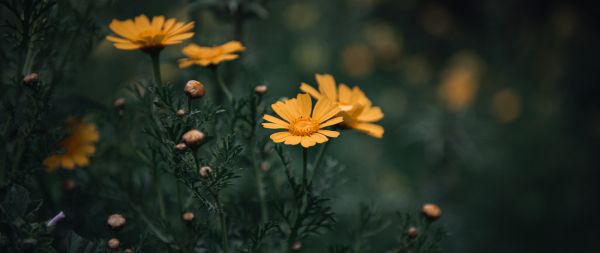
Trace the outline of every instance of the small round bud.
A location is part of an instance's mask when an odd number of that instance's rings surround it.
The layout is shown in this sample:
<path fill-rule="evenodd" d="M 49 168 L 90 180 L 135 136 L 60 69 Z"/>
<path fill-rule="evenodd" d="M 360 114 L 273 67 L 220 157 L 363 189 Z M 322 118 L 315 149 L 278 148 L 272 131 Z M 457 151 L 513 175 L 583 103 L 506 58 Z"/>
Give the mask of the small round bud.
<path fill-rule="evenodd" d="M 423 204 L 422 211 L 423 215 L 429 220 L 432 221 L 437 220 L 442 214 L 442 212 L 438 205 L 432 204 L 425 204 L 424 206 Z"/>
<path fill-rule="evenodd" d="M 189 97 L 194 99 L 204 97 L 205 93 L 204 85 L 198 81 L 194 80 L 189 80 L 186 84 L 184 88 L 184 93 Z"/>
<path fill-rule="evenodd" d="M 120 242 L 117 238 L 114 238 L 110 239 L 107 243 L 108 247 L 111 249 L 115 249 L 119 248 L 120 244 Z"/>
<path fill-rule="evenodd" d="M 263 172 L 265 172 L 269 171 L 269 170 L 271 166 L 271 164 L 267 161 L 263 161 L 262 163 L 261 161 L 260 168 Z"/>
<path fill-rule="evenodd" d="M 199 171 L 200 176 L 204 178 L 208 177 L 212 172 L 212 168 L 211 168 L 208 166 L 204 166 L 200 168 Z"/>
<path fill-rule="evenodd" d="M 76 185 L 75 181 L 72 179 L 68 179 L 64 181 L 63 182 L 63 190 L 66 191 L 71 191 L 75 189 Z"/>
<path fill-rule="evenodd" d="M 192 130 L 187 131 L 182 137 L 183 142 L 189 147 L 193 147 L 202 144 L 203 141 L 205 137 L 204 133 L 196 129 L 192 129 Z"/>
<path fill-rule="evenodd" d="M 186 221 L 187 222 L 188 222 L 192 221 L 195 217 L 194 213 L 190 211 L 187 211 L 182 214 L 182 220 Z"/>
<path fill-rule="evenodd" d="M 126 104 L 126 99 L 124 98 L 119 98 L 115 100 L 113 104 L 116 109 L 120 110 L 124 108 Z"/>
<path fill-rule="evenodd" d="M 126 221 L 126 220 L 123 215 L 119 214 L 113 214 L 109 216 L 107 220 L 107 224 L 113 229 L 119 229 L 123 227 L 125 225 Z"/>
<path fill-rule="evenodd" d="M 176 112 L 176 116 L 180 118 L 182 118 L 186 115 L 186 111 L 183 109 L 178 109 Z"/>
<path fill-rule="evenodd" d="M 23 84 L 26 86 L 30 86 L 38 82 L 39 78 L 39 75 L 36 73 L 28 73 L 23 79 Z"/>
<path fill-rule="evenodd" d="M 133 250 L 129 248 L 127 249 L 126 249 L 122 252 L 127 253 L 133 253 Z"/>
<path fill-rule="evenodd" d="M 418 234 L 417 232 L 418 232 L 416 227 L 411 226 L 407 231 L 407 235 L 411 238 L 416 238 Z"/>
<path fill-rule="evenodd" d="M 291 249 L 295 251 L 297 251 L 301 249 L 303 245 L 302 244 L 300 241 L 295 241 L 297 242 L 292 243 L 290 246 Z"/>
<path fill-rule="evenodd" d="M 175 149 L 182 152 L 186 150 L 187 149 L 187 145 L 184 143 L 180 143 L 176 145 L 175 144 Z"/>
<path fill-rule="evenodd" d="M 265 85 L 259 85 L 255 87 L 255 93 L 261 95 L 259 94 L 264 94 L 268 91 L 268 87 Z"/>

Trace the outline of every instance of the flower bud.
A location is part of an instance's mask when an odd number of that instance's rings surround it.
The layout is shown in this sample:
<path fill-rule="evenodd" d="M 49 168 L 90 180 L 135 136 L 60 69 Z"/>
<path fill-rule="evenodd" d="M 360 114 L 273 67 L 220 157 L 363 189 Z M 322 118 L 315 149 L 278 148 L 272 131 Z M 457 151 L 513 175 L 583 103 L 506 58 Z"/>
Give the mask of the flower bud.
<path fill-rule="evenodd" d="M 26 75 L 23 79 L 23 84 L 26 86 L 30 86 L 38 82 L 39 78 L 39 75 L 37 73 L 33 72 Z"/>
<path fill-rule="evenodd" d="M 295 241 L 297 242 L 292 243 L 290 246 L 291 249 L 295 251 L 297 251 L 301 249 L 303 245 L 302 244 L 300 241 Z"/>
<path fill-rule="evenodd" d="M 47 227 L 55 226 L 58 222 L 65 218 L 66 216 L 63 211 L 61 211 L 56 215 L 49 221 L 46 224 Z"/>
<path fill-rule="evenodd" d="M 265 85 L 259 85 L 255 87 L 255 93 L 260 95 L 264 94 L 268 91 L 268 87 Z"/>
<path fill-rule="evenodd" d="M 186 150 L 187 149 L 187 145 L 184 143 L 180 143 L 176 145 L 175 144 L 175 149 L 182 152 Z"/>
<path fill-rule="evenodd" d="M 204 133 L 196 129 L 192 129 L 192 130 L 187 131 L 182 137 L 183 142 L 189 147 L 193 147 L 202 144 L 203 141 L 205 137 Z"/>
<path fill-rule="evenodd" d="M 416 238 L 418 234 L 417 232 L 418 232 L 416 227 L 412 226 L 407 230 L 408 237 L 409 236 L 411 238 Z"/>
<path fill-rule="evenodd" d="M 194 80 L 189 80 L 186 84 L 184 88 L 184 93 L 189 97 L 193 99 L 202 97 L 206 94 L 205 93 L 204 85 L 198 81 Z"/>
<path fill-rule="evenodd" d="M 204 166 L 200 168 L 199 171 L 200 176 L 204 178 L 208 177 L 212 172 L 212 168 L 211 168 L 208 166 Z"/>
<path fill-rule="evenodd" d="M 183 109 L 178 109 L 176 112 L 176 116 L 180 118 L 182 118 L 186 115 L 186 111 Z"/>
<path fill-rule="evenodd" d="M 119 98 L 115 100 L 113 104 L 114 106 L 117 110 L 121 110 L 125 107 L 126 103 L 126 99 L 124 98 Z"/>
<path fill-rule="evenodd" d="M 133 250 L 129 248 L 126 249 L 122 252 L 127 253 L 133 253 Z"/>
<path fill-rule="evenodd" d="M 63 182 L 63 190 L 67 192 L 75 189 L 76 185 L 75 181 L 72 179 L 68 179 L 64 181 Z"/>
<path fill-rule="evenodd" d="M 115 249 L 119 248 L 120 244 L 120 242 L 117 238 L 114 238 L 110 239 L 107 243 L 108 247 L 111 249 Z"/>
<path fill-rule="evenodd" d="M 267 161 L 263 161 L 262 163 L 261 161 L 260 168 L 263 172 L 267 172 L 270 168 L 271 166 L 269 162 Z"/>
<path fill-rule="evenodd" d="M 424 206 L 423 204 L 422 211 L 423 215 L 429 220 L 432 221 L 437 220 L 442 214 L 442 212 L 438 205 L 432 204 L 425 204 Z"/>
<path fill-rule="evenodd" d="M 188 222 L 192 221 L 195 217 L 194 213 L 190 211 L 187 211 L 182 214 L 182 220 L 186 221 L 187 222 Z"/>
<path fill-rule="evenodd" d="M 113 214 L 109 216 L 107 220 L 107 223 L 111 228 L 116 230 L 121 228 L 125 225 L 126 221 L 126 219 L 120 214 Z"/>

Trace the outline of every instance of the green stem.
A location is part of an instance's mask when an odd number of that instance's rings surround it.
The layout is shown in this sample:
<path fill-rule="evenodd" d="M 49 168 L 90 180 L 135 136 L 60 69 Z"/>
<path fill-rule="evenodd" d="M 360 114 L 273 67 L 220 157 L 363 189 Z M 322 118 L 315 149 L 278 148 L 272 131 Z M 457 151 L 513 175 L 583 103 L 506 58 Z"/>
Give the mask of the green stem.
<path fill-rule="evenodd" d="M 233 96 L 231 92 L 227 87 L 224 82 L 219 70 L 218 66 L 214 66 L 213 69 L 214 74 L 217 80 L 217 82 L 220 87 L 222 91 L 225 95 L 231 104 L 232 101 L 233 103 Z"/>
<path fill-rule="evenodd" d="M 254 134 L 250 141 L 250 154 L 255 172 L 257 191 L 259 196 L 261 212 L 262 220 L 264 224 L 268 221 L 269 217 L 266 201 L 266 194 L 264 189 L 263 174 L 259 166 L 257 161 L 255 152 L 256 146 Z"/>
<path fill-rule="evenodd" d="M 213 194 L 213 197 L 215 200 L 219 214 L 220 224 L 221 228 L 222 242 L 222 246 L 224 253 L 228 253 L 228 236 L 227 227 L 225 219 L 225 214 L 221 203 L 218 194 Z"/>
<path fill-rule="evenodd" d="M 307 153 L 308 149 L 306 148 L 302 148 L 303 164 L 303 168 L 302 179 L 304 187 L 305 191 L 306 190 L 308 185 L 307 176 Z"/>
<path fill-rule="evenodd" d="M 313 162 L 313 166 L 310 177 L 311 181 L 312 181 L 313 178 L 316 171 L 319 167 L 323 159 L 329 145 L 329 144 L 332 140 L 330 138 L 330 140 L 324 143 L 318 153 L 314 163 Z"/>
<path fill-rule="evenodd" d="M 160 67 L 160 59 L 159 52 L 152 52 L 154 53 L 150 53 L 150 55 L 152 62 L 154 77 L 155 84 L 158 86 L 162 86 L 162 81 Z"/>
<path fill-rule="evenodd" d="M 160 189 L 160 179 L 158 173 L 158 169 L 156 165 L 152 165 L 153 171 L 153 181 L 155 189 L 157 196 L 160 213 L 162 219 L 166 221 L 166 214 L 164 200 L 162 195 L 162 191 Z"/>

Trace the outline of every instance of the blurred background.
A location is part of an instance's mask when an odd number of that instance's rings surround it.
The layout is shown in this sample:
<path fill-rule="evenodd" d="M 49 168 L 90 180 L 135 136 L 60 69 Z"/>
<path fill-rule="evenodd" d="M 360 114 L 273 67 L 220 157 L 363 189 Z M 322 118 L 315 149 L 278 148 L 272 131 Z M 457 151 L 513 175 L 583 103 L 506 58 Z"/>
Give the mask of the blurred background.
<path fill-rule="evenodd" d="M 301 81 L 316 85 L 314 73 L 332 73 L 338 82 L 361 87 L 376 105 L 381 106 L 385 114 L 382 124 L 385 128 L 384 138 L 380 140 L 357 133 L 344 135 L 344 144 L 334 142 L 330 149 L 347 167 L 333 196 L 334 211 L 341 215 L 356 211 L 358 202 L 374 203 L 392 219 L 396 210 L 418 210 L 423 203 L 432 202 L 441 205 L 450 236 L 444 243 L 444 252 L 590 252 L 593 248 L 595 227 L 600 225 L 597 216 L 596 199 L 600 143 L 600 88 L 596 77 L 599 39 L 596 22 L 599 10 L 592 5 L 570 1 L 500 1 L 334 0 L 263 1 L 262 7 L 255 10 L 256 18 L 244 23 L 239 31 L 227 20 L 205 6 L 219 2 L 226 5 L 230 1 L 137 1 L 116 1 L 96 14 L 99 23 L 107 25 L 113 18 L 126 19 L 140 14 L 157 15 L 197 21 L 194 42 L 203 45 L 216 45 L 232 39 L 237 31 L 248 49 L 244 54 L 242 64 L 258 73 L 255 79 L 269 87 L 269 101 L 296 94 Z M 108 41 L 102 41 L 77 73 L 78 78 L 58 92 L 66 96 L 79 96 L 110 107 L 114 99 L 125 94 L 127 86 L 149 73 L 151 69 L 144 53 L 116 51 Z M 178 86 L 202 74 L 199 68 L 179 70 L 175 60 L 181 57 L 180 46 L 165 49 L 162 63 L 163 79 Z"/>

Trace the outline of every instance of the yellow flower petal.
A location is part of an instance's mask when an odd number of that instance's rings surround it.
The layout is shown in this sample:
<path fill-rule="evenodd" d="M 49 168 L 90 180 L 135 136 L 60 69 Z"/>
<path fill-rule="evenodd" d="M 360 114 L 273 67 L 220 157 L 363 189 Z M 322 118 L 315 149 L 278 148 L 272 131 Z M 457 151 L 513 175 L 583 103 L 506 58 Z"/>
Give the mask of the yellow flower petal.
<path fill-rule="evenodd" d="M 368 123 L 359 123 L 351 126 L 352 128 L 366 133 L 371 136 L 378 138 L 382 138 L 384 133 L 384 129 L 382 126 L 374 124 Z"/>
<path fill-rule="evenodd" d="M 291 135 L 287 137 L 286 138 L 284 143 L 288 145 L 296 145 L 300 143 L 302 138 L 300 137 L 302 136 L 295 136 Z"/>
<path fill-rule="evenodd" d="M 266 114 L 263 117 L 264 120 L 277 124 L 284 126 L 288 126 L 289 124 L 289 123 L 282 120 L 273 116 Z"/>
<path fill-rule="evenodd" d="M 328 138 L 322 134 L 318 133 L 315 133 L 310 136 L 318 143 L 323 143 L 328 141 Z"/>
<path fill-rule="evenodd" d="M 273 123 L 262 123 L 262 125 L 264 128 L 271 129 L 288 129 L 288 127 Z"/>
<path fill-rule="evenodd" d="M 288 137 L 292 135 L 288 132 L 278 132 L 271 135 L 270 134 L 270 138 L 275 142 L 281 142 L 283 141 Z"/>
<path fill-rule="evenodd" d="M 341 133 L 337 131 L 325 130 L 319 130 L 318 133 L 322 134 L 328 137 L 332 137 L 334 138 L 339 136 L 340 134 Z"/>
<path fill-rule="evenodd" d="M 320 100 L 321 96 L 319 92 L 311 86 L 305 83 L 301 83 L 300 90 L 309 94 L 314 98 L 318 100 L 319 98 Z"/>
<path fill-rule="evenodd" d="M 320 124 L 320 127 L 323 128 L 325 127 L 334 125 L 343 122 L 343 117 L 337 117 L 330 120 Z"/>
<path fill-rule="evenodd" d="M 321 95 L 326 97 L 335 101 L 337 101 L 337 95 L 334 77 L 328 74 L 316 74 L 316 78 L 319 88 Z"/>

